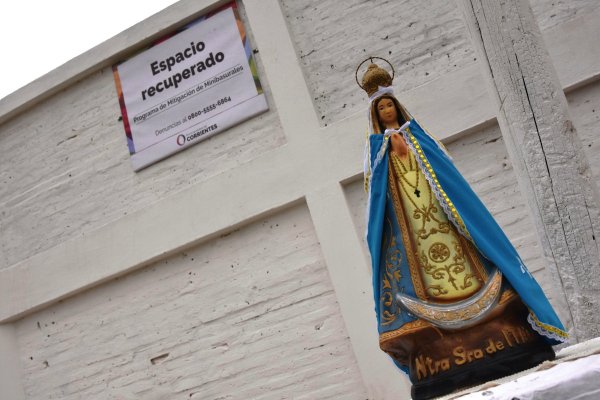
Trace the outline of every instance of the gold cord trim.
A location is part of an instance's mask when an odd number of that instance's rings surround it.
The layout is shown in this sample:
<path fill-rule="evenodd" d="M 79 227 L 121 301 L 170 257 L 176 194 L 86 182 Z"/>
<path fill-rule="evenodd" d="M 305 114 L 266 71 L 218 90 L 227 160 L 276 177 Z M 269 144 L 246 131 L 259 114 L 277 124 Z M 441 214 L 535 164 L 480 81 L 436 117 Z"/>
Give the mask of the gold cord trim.
<path fill-rule="evenodd" d="M 409 128 L 405 128 L 409 135 L 409 137 L 416 151 L 418 156 L 425 167 L 431 178 L 436 187 L 437 191 L 440 195 L 441 199 L 438 199 L 444 201 L 448 208 L 451 212 L 454 219 L 457 223 L 470 241 L 473 241 L 462 219 L 459 215 L 454 205 L 445 192 L 442 188 L 433 169 L 429 163 L 423 152 L 419 143 L 411 132 Z"/>
<path fill-rule="evenodd" d="M 561 337 L 566 339 L 569 337 L 568 333 L 558 328 L 548 324 L 543 323 L 536 317 L 534 313 L 530 310 L 530 314 L 531 318 L 537 326 L 549 332 L 551 332 Z"/>

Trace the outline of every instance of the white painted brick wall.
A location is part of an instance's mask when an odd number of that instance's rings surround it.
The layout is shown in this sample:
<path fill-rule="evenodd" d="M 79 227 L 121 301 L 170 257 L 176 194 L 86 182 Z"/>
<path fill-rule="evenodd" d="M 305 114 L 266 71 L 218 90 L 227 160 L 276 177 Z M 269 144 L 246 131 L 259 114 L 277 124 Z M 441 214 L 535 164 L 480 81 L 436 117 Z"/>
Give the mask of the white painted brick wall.
<path fill-rule="evenodd" d="M 584 15 L 599 7 L 600 3 L 596 0 L 529 0 L 538 23 L 542 30 L 548 29 L 577 17 Z"/>
<path fill-rule="evenodd" d="M 205 244 L 135 273 L 64 301 L 25 318 L 17 324 L 27 395 L 32 399 L 104 397 L 113 399 L 162 398 L 177 394 L 199 398 L 364 398 L 364 391 L 308 214 L 304 207 L 297 207 Z M 529 216 L 517 189 L 498 128 L 493 126 L 464 137 L 448 145 L 456 163 L 495 216 L 544 287 L 548 285 L 534 235 L 530 229 Z M 569 94 L 572 111 L 596 172 L 600 166 L 597 131 L 600 126 L 600 82 Z M 364 229 L 364 193 L 360 181 L 345 188 L 360 236 Z M 169 357 L 152 364 L 151 359 L 167 353 Z"/>
<path fill-rule="evenodd" d="M 334 0 L 280 0 L 307 82 L 312 94 L 316 111 L 324 126 L 364 110 L 364 95 L 356 85 L 354 75 L 357 64 L 369 55 L 385 57 L 392 63 L 396 71 L 395 89 L 400 92 L 419 86 L 475 62 L 476 58 L 462 16 L 454 1 L 438 0 L 421 1 L 417 0 L 390 1 L 386 0 L 353 0 L 341 2 Z M 532 6 L 542 29 L 550 28 L 584 14 L 600 6 L 598 0 L 531 0 Z"/>
<path fill-rule="evenodd" d="M 414 0 L 392 1 L 379 0 L 375 1 L 355 0 L 341 2 L 333 0 L 318 1 L 314 0 L 299 1 L 283 0 L 281 2 L 306 80 L 313 96 L 315 107 L 322 124 L 332 123 L 359 111 L 363 113 L 365 95 L 356 84 L 354 75 L 358 62 L 370 55 L 387 57 L 396 69 L 395 89 L 402 91 L 416 87 L 473 62 L 474 54 L 470 47 L 470 41 L 460 13 L 452 1 L 438 0 L 422 2 Z"/>
<path fill-rule="evenodd" d="M 23 318 L 16 324 L 27 399 L 71 399 L 86 398 L 133 399 L 193 398 L 200 399 L 363 399 L 367 397 L 306 206 L 297 206 L 118 279 L 111 281 Z M 256 56 L 271 111 L 137 174 L 131 170 L 110 69 L 93 74 L 0 127 L 0 270 L 43 250 L 86 233 L 221 173 L 236 173 L 236 167 L 286 143 L 258 52 Z M 371 2 L 352 0 L 339 13 L 339 2 L 281 2 L 320 117 L 322 125 L 364 111 L 364 96 L 355 86 L 353 75 L 357 57 L 363 48 L 389 51 L 404 80 L 397 83 L 398 92 L 422 84 L 473 62 L 469 40 L 453 2 L 417 2 L 422 6 L 438 5 L 434 11 L 416 7 L 417 1 L 387 2 L 383 12 L 372 8 Z M 550 284 L 544 275 L 543 263 L 497 127 L 489 127 L 448 144 L 457 164 L 488 206 L 545 288 Z M 596 176 L 600 176 L 600 83 L 571 92 L 569 99 L 575 122 L 584 141 Z M 596 7 L 596 1 L 556 2 L 537 0 L 533 5 L 548 27 Z M 345 187 L 358 234 L 363 236 L 365 199 L 361 181 Z M 351 132 L 362 143 L 364 125 Z"/>
<path fill-rule="evenodd" d="M 268 79 L 260 61 L 260 54 L 256 54 L 258 68 L 270 107 L 270 111 L 220 134 L 137 173 L 133 171 L 130 164 L 123 125 L 119 120 L 120 112 L 112 71 L 109 67 L 92 75 L 0 126 L 0 250 L 0 270 L 32 255 L 72 238 L 83 235 L 124 215 L 140 209 L 174 193 L 239 165 L 285 143 L 276 108 L 270 95 Z"/>
<path fill-rule="evenodd" d="M 112 281 L 24 318 L 16 324 L 28 399 L 266 399 L 366 399 L 365 391 L 307 209 L 301 205 L 247 226 L 117 280 Z"/>
<path fill-rule="evenodd" d="M 600 88 L 600 81 L 594 83 L 577 90 L 571 93 L 567 96 L 569 102 L 571 114 L 578 133 L 581 139 L 598 186 L 600 186 Z"/>
<path fill-rule="evenodd" d="M 87 233 L 125 214 L 140 209 L 172 193 L 234 167 L 285 142 L 273 101 L 269 96 L 272 111 L 136 174 L 130 168 L 114 85 L 110 69 L 104 69 L 38 105 L 0 127 L 0 226 L 0 270 L 61 242 Z M 462 20 L 453 3 L 442 1 L 425 2 L 407 1 L 383 4 L 355 0 L 346 4 L 342 13 L 337 2 L 281 1 L 309 85 L 315 97 L 315 105 L 324 124 L 364 110 L 364 95 L 355 87 L 353 69 L 363 48 L 375 54 L 388 51 L 401 79 L 395 83 L 399 91 L 419 85 L 472 62 L 473 56 Z M 599 3 L 592 0 L 569 2 L 538 0 L 532 3 L 543 27 L 549 27 L 597 7 Z M 256 56 L 266 92 L 269 97 L 268 77 L 263 72 L 259 52 Z M 31 161 L 35 161 L 35 167 L 22 168 Z M 378 21 L 376 26 L 368 21 Z"/>

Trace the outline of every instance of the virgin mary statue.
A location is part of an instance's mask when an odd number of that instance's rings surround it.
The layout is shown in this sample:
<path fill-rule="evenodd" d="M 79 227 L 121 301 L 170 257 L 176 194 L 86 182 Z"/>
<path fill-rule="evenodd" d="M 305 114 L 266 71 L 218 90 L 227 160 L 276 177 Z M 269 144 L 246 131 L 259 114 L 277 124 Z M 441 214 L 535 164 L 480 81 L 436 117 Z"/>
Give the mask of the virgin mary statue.
<path fill-rule="evenodd" d="M 368 193 L 367 241 L 371 256 L 375 304 L 381 349 L 390 355 L 397 366 L 410 376 L 413 399 L 426 399 L 532 367 L 555 356 L 551 346 L 567 340 L 567 333 L 544 294 L 499 226 L 456 168 L 443 145 L 425 130 L 419 124 L 394 96 L 390 73 L 371 63 L 360 85 L 369 95 L 369 132 L 365 154 L 365 187 Z"/>

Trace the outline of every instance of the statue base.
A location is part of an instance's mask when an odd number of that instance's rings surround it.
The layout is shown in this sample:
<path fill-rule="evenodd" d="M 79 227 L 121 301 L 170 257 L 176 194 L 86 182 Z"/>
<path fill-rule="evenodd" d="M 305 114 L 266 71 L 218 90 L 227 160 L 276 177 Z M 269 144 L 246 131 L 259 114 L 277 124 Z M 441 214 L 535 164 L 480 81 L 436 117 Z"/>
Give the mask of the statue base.
<path fill-rule="evenodd" d="M 441 375 L 426 382 L 413 384 L 411 390 L 411 396 L 413 400 L 425 400 L 448 394 L 466 388 L 481 384 L 487 381 L 497 379 L 511 375 L 517 372 L 532 368 L 547 360 L 555 359 L 555 354 L 551 346 L 544 343 L 511 349 L 491 360 L 479 360 L 470 364 L 459 371 L 445 375 Z"/>
<path fill-rule="evenodd" d="M 424 400 L 447 394 L 534 367 L 544 361 L 554 359 L 554 350 L 531 327 L 527 321 L 528 309 L 511 289 L 507 289 L 503 293 L 499 302 L 484 321 L 474 326 L 456 331 L 443 330 L 421 319 L 407 324 L 398 330 L 380 335 L 380 347 L 399 363 L 408 366 L 410 379 L 413 384 L 412 391 L 413 400 Z"/>

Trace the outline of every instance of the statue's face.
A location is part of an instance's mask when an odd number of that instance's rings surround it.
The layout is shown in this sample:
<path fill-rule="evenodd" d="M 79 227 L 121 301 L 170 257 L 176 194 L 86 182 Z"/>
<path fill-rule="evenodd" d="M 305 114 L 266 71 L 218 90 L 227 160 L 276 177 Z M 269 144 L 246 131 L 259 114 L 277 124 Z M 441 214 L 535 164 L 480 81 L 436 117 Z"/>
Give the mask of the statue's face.
<path fill-rule="evenodd" d="M 398 125 L 398 117 L 396 108 L 395 104 L 392 99 L 386 98 L 382 98 L 377 104 L 377 111 L 379 119 L 383 125 L 387 128 L 394 125 Z"/>

